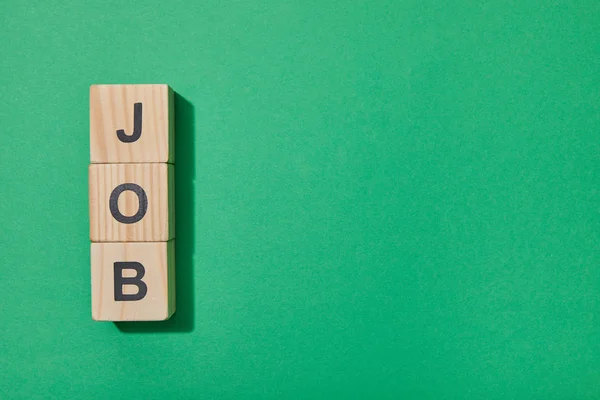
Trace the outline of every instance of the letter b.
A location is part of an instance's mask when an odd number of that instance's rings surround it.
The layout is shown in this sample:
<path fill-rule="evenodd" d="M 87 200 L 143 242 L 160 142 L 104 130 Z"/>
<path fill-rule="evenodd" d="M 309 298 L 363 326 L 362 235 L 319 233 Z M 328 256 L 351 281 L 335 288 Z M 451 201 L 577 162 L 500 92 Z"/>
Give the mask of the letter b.
<path fill-rule="evenodd" d="M 145 270 L 142 264 L 138 262 L 129 261 L 127 262 L 114 262 L 114 301 L 137 301 L 143 299 L 147 293 L 147 285 L 142 280 L 145 274 Z M 134 294 L 123 294 L 123 285 L 134 285 L 138 287 L 138 293 Z M 123 269 L 131 269 L 136 271 L 136 277 L 123 277 Z"/>

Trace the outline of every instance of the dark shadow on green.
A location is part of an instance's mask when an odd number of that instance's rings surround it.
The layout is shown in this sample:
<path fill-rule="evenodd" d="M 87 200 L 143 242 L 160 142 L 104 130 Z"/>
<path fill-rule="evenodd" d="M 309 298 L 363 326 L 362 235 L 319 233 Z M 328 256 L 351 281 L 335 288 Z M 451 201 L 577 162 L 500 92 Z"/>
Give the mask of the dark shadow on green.
<path fill-rule="evenodd" d="M 190 332 L 194 330 L 194 267 L 193 263 L 195 226 L 194 205 L 195 152 L 195 116 L 193 104 L 175 92 L 175 202 L 176 228 L 175 242 L 176 254 L 175 258 L 176 272 L 176 312 L 168 321 L 136 322 L 115 322 L 116 326 L 120 331 L 128 333 L 179 333 Z"/>

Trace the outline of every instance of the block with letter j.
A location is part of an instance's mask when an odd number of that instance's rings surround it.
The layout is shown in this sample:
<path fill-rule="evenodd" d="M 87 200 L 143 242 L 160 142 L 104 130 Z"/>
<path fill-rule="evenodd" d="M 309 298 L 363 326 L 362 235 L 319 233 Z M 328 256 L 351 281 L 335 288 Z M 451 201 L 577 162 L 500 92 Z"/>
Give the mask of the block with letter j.
<path fill-rule="evenodd" d="M 152 85 L 92 85 L 90 89 L 90 154 L 92 163 L 174 163 L 174 94 L 168 85 L 160 84 Z"/>

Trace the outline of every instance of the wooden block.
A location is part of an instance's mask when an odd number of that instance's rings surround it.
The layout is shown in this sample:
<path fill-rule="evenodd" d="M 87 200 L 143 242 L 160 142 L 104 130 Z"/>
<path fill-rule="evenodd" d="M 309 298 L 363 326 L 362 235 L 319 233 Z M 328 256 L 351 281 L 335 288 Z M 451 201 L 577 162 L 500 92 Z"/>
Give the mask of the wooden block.
<path fill-rule="evenodd" d="M 174 240 L 167 242 L 123 243 L 91 243 L 92 319 L 99 321 L 152 321 L 168 319 L 175 312 L 175 263 Z"/>
<path fill-rule="evenodd" d="M 173 92 L 166 83 L 152 85 L 91 85 L 90 90 L 90 150 L 92 163 L 130 163 L 153 162 L 174 163 L 174 114 L 173 110 L 174 98 Z"/>
<path fill-rule="evenodd" d="M 146 164 L 90 164 L 89 170 L 90 233 L 91 242 L 160 242 L 174 239 L 174 166 L 170 164 L 158 163 L 148 163 Z"/>

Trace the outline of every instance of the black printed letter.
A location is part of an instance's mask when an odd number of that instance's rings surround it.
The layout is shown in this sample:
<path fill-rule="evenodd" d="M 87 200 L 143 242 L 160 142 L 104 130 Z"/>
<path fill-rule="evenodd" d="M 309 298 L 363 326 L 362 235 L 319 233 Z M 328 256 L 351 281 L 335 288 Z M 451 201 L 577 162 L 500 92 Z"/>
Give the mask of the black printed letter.
<path fill-rule="evenodd" d="M 132 183 L 125 183 L 116 187 L 112 192 L 109 199 L 109 206 L 112 216 L 118 221 L 125 224 L 132 224 L 141 220 L 144 216 L 147 210 L 148 204 L 147 196 L 144 190 L 139 185 Z M 137 213 L 132 216 L 124 216 L 120 211 L 118 207 L 118 201 L 120 194 L 127 190 L 133 191 L 138 196 L 139 206 Z"/>
<path fill-rule="evenodd" d="M 135 301 L 143 299 L 147 293 L 147 286 L 141 279 L 145 274 L 145 270 L 142 264 L 138 262 L 114 262 L 114 297 L 115 301 Z M 138 287 L 138 294 L 123 294 L 123 285 L 134 285 Z M 136 277 L 123 277 L 122 273 L 124 269 L 131 269 L 136 271 Z"/>
<path fill-rule="evenodd" d="M 117 130 L 117 136 L 119 140 L 125 143 L 131 143 L 136 141 L 140 138 L 142 131 L 142 103 L 134 103 L 134 127 L 133 132 L 130 136 L 125 133 L 124 129 Z"/>

